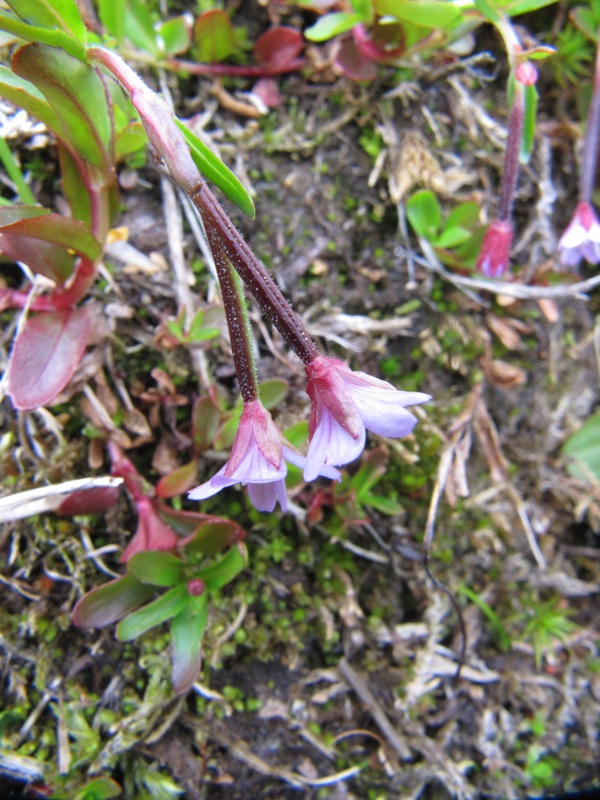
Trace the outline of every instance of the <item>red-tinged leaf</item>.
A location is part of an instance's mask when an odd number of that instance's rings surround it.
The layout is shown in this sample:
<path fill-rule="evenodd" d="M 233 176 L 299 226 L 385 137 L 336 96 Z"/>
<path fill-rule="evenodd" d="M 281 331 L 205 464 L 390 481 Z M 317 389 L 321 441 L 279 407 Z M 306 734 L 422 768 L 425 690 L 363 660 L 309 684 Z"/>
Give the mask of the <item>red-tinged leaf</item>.
<path fill-rule="evenodd" d="M 201 525 L 190 541 L 186 543 L 186 553 L 190 555 L 213 556 L 225 548 L 241 543 L 245 537 L 245 533 L 238 524 L 233 521 L 215 518 Z"/>
<path fill-rule="evenodd" d="M 88 307 L 84 307 L 44 313 L 29 317 L 14 343 L 8 369 L 8 392 L 15 407 L 20 410 L 29 410 L 50 404 L 69 382 L 81 360 L 89 338 L 91 326 L 91 317 Z"/>
<path fill-rule="evenodd" d="M 196 597 L 190 598 L 183 610 L 171 620 L 171 636 L 172 678 L 173 688 L 176 693 L 180 694 L 189 689 L 197 678 L 201 663 L 201 648 L 202 640 L 207 621 L 208 604 L 206 594 Z"/>
<path fill-rule="evenodd" d="M 128 575 L 105 584 L 89 592 L 80 599 L 73 610 L 73 621 L 76 626 L 87 628 L 97 628 L 111 624 L 121 619 L 151 598 L 156 590 L 152 587 L 139 582 L 135 577 Z"/>
<path fill-rule="evenodd" d="M 262 66 L 274 69 L 283 67 L 299 55 L 303 47 L 303 36 L 299 30 L 285 26 L 277 26 L 267 31 L 258 37 L 254 46 L 254 58 Z"/>
<path fill-rule="evenodd" d="M 103 80 L 95 69 L 57 48 L 39 44 L 31 44 L 20 48 L 13 57 L 12 68 L 17 75 L 31 82 L 40 90 L 51 106 L 60 123 L 57 133 L 65 142 L 70 142 L 80 156 L 112 178 L 113 162 L 113 141 L 111 121 L 112 117 Z"/>
<path fill-rule="evenodd" d="M 367 81 L 374 80 L 377 75 L 377 68 L 374 63 L 363 56 L 358 46 L 352 39 L 343 43 L 337 51 L 334 61 L 335 67 L 346 77 L 352 80 L 359 81 Z"/>
<path fill-rule="evenodd" d="M 52 213 L 26 217 L 12 223 L 2 224 L 2 219 L 0 215 L 0 234 L 25 237 L 50 243 L 59 246 L 66 251 L 74 251 L 86 257 L 89 261 L 93 262 L 101 255 L 102 249 L 100 244 L 91 233 L 86 225 L 78 220 Z M 21 208 L 17 207 L 13 210 L 18 212 Z M 8 210 L 12 207 L 4 207 Z"/>
<path fill-rule="evenodd" d="M 121 641 L 131 641 L 151 629 L 171 619 L 182 611 L 188 601 L 189 596 L 185 585 L 181 584 L 170 589 L 155 600 L 131 613 L 120 622 L 117 627 L 117 638 Z"/>
<path fill-rule="evenodd" d="M 95 487 L 75 492 L 67 496 L 56 510 L 56 513 L 65 516 L 73 516 L 95 514 L 103 513 L 115 505 L 119 498 L 120 494 L 120 487 L 116 486 L 107 486 L 105 487 Z"/>
<path fill-rule="evenodd" d="M 200 62 L 213 63 L 223 61 L 235 50 L 235 33 L 229 17 L 225 11 L 218 9 L 211 9 L 201 14 L 196 20 L 193 33 L 196 50 L 196 57 Z"/>
<path fill-rule="evenodd" d="M 164 499 L 170 498 L 181 495 L 193 487 L 197 480 L 197 461 L 194 460 L 189 463 L 180 467 L 169 474 L 160 479 L 156 487 L 156 493 L 157 497 Z"/>
<path fill-rule="evenodd" d="M 182 538 L 186 539 L 194 535 L 200 526 L 207 522 L 220 521 L 220 518 L 207 514 L 191 511 L 179 511 L 157 501 L 155 505 L 162 519 Z"/>
<path fill-rule="evenodd" d="M 135 499 L 138 515 L 138 524 L 135 535 L 124 551 L 121 556 L 121 562 L 125 563 L 137 553 L 154 550 L 165 551 L 174 549 L 180 542 L 179 537 L 171 527 L 163 521 L 159 515 L 159 509 L 153 500 L 144 496 Z"/>

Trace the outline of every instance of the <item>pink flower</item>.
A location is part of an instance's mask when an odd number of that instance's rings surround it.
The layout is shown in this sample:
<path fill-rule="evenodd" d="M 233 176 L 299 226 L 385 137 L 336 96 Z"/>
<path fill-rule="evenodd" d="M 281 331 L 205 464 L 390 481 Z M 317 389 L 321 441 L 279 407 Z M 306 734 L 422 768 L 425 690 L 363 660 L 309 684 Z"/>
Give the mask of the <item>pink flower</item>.
<path fill-rule="evenodd" d="M 397 390 L 389 383 L 360 372 L 352 371 L 343 361 L 319 355 L 307 365 L 306 370 L 308 382 L 306 390 L 312 402 L 309 430 L 310 440 L 304 472 L 305 480 L 314 480 L 329 465 L 342 465 L 350 462 L 359 456 L 365 445 L 366 429 L 380 436 L 396 438 L 404 437 L 411 432 L 417 420 L 405 407 L 431 400 L 429 395 L 417 392 L 404 392 Z"/>
<path fill-rule="evenodd" d="M 594 211 L 590 204 L 582 201 L 577 206 L 571 221 L 559 241 L 559 258 L 562 264 L 567 267 L 577 267 L 582 258 L 592 264 L 597 264 L 600 260 L 600 224 Z"/>
<path fill-rule="evenodd" d="M 286 461 L 301 468 L 305 467 L 305 459 L 283 443 L 281 435 L 271 416 L 258 400 L 245 403 L 229 460 L 209 481 L 190 491 L 187 496 L 193 500 L 203 500 L 214 495 L 222 489 L 238 483 L 247 484 L 250 498 L 257 511 L 272 512 L 279 501 L 282 511 L 287 511 L 287 497 L 285 483 L 287 472 Z M 315 478 L 320 474 L 333 479 L 340 478 L 337 470 L 329 468 L 317 471 Z"/>
<path fill-rule="evenodd" d="M 510 222 L 496 219 L 489 227 L 484 237 L 476 266 L 477 271 L 490 278 L 498 277 L 505 273 L 509 266 L 509 259 L 513 233 L 513 228 Z"/>

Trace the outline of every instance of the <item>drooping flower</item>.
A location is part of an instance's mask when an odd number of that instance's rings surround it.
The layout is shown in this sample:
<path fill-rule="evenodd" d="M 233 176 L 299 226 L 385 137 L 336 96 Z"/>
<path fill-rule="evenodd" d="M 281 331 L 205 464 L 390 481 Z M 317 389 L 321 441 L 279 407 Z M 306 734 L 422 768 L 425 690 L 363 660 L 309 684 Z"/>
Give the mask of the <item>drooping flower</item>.
<path fill-rule="evenodd" d="M 312 480 L 324 472 L 328 465 L 339 466 L 350 462 L 357 458 L 365 447 L 366 429 L 377 435 L 393 438 L 404 437 L 411 432 L 417 420 L 405 407 L 425 402 L 431 399 L 429 395 L 418 392 L 405 392 L 398 390 L 389 383 L 360 372 L 353 371 L 343 361 L 319 355 L 307 365 L 306 372 L 308 381 L 306 390 L 312 402 L 309 430 L 310 441 L 304 472 L 305 480 Z"/>
<path fill-rule="evenodd" d="M 229 460 L 210 480 L 189 492 L 188 497 L 193 500 L 203 500 L 214 495 L 222 489 L 238 483 L 247 485 L 250 498 L 257 511 L 272 512 L 278 501 L 283 512 L 287 510 L 287 498 L 285 480 L 287 473 L 287 462 L 304 469 L 306 459 L 284 444 L 281 435 L 270 414 L 258 400 L 245 402 Z M 340 477 L 336 469 L 328 468 L 316 472 L 315 477 L 321 474 L 334 480 Z"/>
<path fill-rule="evenodd" d="M 589 202 L 582 201 L 577 206 L 570 222 L 559 241 L 559 260 L 566 267 L 573 268 L 578 266 L 582 258 L 592 264 L 600 263 L 600 224 L 594 211 Z"/>
<path fill-rule="evenodd" d="M 513 234 L 513 225 L 507 220 L 495 220 L 489 227 L 484 237 L 476 266 L 477 271 L 488 277 L 493 278 L 499 277 L 507 271 L 509 266 L 509 260 Z"/>

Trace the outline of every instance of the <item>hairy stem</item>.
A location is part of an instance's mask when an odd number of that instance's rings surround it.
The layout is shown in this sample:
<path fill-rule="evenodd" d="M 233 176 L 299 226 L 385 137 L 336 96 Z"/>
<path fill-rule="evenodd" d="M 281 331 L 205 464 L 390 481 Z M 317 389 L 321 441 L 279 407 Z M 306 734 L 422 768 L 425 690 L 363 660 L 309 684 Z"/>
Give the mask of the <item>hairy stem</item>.
<path fill-rule="evenodd" d="M 234 364 L 242 397 L 245 403 L 257 400 L 259 395 L 251 327 L 241 281 L 223 248 L 216 248 L 213 254 L 221 291 L 229 333 Z"/>
<path fill-rule="evenodd" d="M 218 252 L 222 249 L 256 300 L 264 315 L 280 333 L 288 346 L 297 354 L 304 364 L 308 364 L 319 355 L 319 351 L 297 315 L 291 307 L 264 266 L 251 250 L 206 185 L 202 183 L 200 190 L 189 196 L 202 216 L 210 245 L 216 260 Z"/>
<path fill-rule="evenodd" d="M 524 87 L 519 81 L 515 81 L 514 96 L 513 104 L 510 112 L 508 130 L 508 137 L 506 145 L 500 193 L 498 212 L 498 220 L 503 221 L 510 221 L 519 171 L 519 156 L 524 120 Z"/>
<path fill-rule="evenodd" d="M 590 203 L 594 189 L 597 167 L 600 127 L 600 31 L 597 49 L 593 90 L 589 109 L 583 148 L 580 172 L 580 201 Z"/>

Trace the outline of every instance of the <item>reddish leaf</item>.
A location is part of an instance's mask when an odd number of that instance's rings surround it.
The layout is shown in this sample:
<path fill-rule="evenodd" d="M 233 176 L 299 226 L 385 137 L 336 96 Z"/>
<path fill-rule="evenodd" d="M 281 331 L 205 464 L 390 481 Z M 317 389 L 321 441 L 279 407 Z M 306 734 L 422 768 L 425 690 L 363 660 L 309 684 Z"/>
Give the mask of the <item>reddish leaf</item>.
<path fill-rule="evenodd" d="M 87 306 L 79 308 L 39 314 L 28 318 L 22 330 L 15 340 L 8 369 L 8 391 L 15 407 L 20 410 L 28 410 L 49 404 L 65 388 L 78 366 L 87 344 L 91 328 L 91 317 Z"/>
<path fill-rule="evenodd" d="M 377 67 L 369 60 L 362 55 L 357 45 L 354 41 L 350 40 L 343 43 L 337 52 L 334 62 L 337 69 L 346 77 L 352 80 L 359 81 L 365 81 L 374 80 L 377 75 Z"/>
<path fill-rule="evenodd" d="M 15 207 L 9 206 L 0 210 L 0 251 L 11 258 L 25 263 L 33 270 L 62 285 L 72 273 L 75 261 L 73 251 L 83 255 L 93 262 L 101 254 L 101 246 L 91 233 L 86 225 L 77 220 L 34 207 Z"/>
<path fill-rule="evenodd" d="M 129 575 L 111 581 L 89 592 L 80 599 L 73 610 L 73 623 L 79 627 L 92 628 L 103 627 L 123 618 L 127 614 L 140 606 L 154 595 L 155 588 L 145 584 L 141 584 L 134 576 Z"/>
<path fill-rule="evenodd" d="M 165 499 L 180 495 L 192 488 L 195 484 L 197 480 L 197 461 L 194 460 L 189 463 L 182 466 L 161 478 L 156 487 L 156 493 L 157 497 Z"/>
<path fill-rule="evenodd" d="M 120 494 L 120 487 L 116 486 L 106 486 L 104 487 L 95 487 L 75 492 L 67 496 L 56 510 L 56 513 L 66 516 L 73 516 L 103 513 L 116 504 Z"/>
<path fill-rule="evenodd" d="M 254 47 L 254 56 L 257 62 L 263 66 L 274 69 L 283 67 L 299 55 L 303 46 L 303 38 L 301 32 L 291 27 L 277 26 L 267 31 L 258 38 Z"/>
<path fill-rule="evenodd" d="M 196 46 L 196 55 L 199 61 L 203 62 L 212 63 L 223 61 L 233 52 L 235 45 L 235 33 L 229 17 L 225 11 L 218 9 L 211 9 L 201 14 L 197 19 L 194 26 L 194 39 Z"/>

